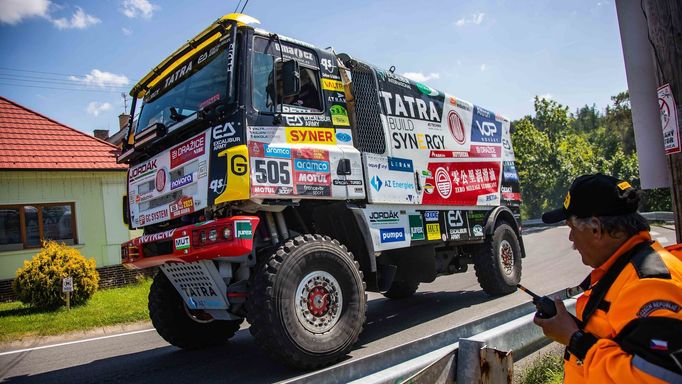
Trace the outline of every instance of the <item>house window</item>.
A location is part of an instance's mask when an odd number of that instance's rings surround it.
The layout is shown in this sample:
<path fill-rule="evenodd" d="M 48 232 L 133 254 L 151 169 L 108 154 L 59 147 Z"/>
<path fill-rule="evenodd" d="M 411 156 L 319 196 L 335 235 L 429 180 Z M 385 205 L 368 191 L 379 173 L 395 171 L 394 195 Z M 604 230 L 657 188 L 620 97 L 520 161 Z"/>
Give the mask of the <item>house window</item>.
<path fill-rule="evenodd" d="M 69 244 L 77 244 L 75 209 L 74 203 L 50 203 L 46 204 L 0 205 L 0 251 L 7 251 L 41 247 L 41 240 L 53 240 Z"/>

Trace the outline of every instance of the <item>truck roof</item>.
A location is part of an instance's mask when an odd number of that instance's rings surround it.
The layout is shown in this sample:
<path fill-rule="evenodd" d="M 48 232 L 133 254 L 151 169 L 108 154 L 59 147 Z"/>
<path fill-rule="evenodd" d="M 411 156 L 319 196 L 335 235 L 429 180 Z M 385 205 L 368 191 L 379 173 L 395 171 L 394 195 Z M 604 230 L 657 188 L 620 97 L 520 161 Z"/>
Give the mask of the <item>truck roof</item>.
<path fill-rule="evenodd" d="M 146 93 L 150 89 L 164 77 L 173 71 L 188 58 L 215 40 L 223 36 L 223 31 L 229 28 L 230 21 L 236 21 L 238 26 L 252 24 L 260 24 L 259 20 L 245 14 L 237 13 L 230 13 L 218 19 L 193 38 L 179 48 L 154 68 L 145 76 L 131 89 L 130 94 L 133 97 L 142 98 Z"/>

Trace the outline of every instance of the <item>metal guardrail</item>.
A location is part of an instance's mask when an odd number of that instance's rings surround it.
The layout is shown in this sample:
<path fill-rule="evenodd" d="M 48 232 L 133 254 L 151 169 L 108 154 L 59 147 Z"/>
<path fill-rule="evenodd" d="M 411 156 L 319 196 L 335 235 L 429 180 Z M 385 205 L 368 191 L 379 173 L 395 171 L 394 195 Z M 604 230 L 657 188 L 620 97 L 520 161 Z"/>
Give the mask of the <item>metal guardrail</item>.
<path fill-rule="evenodd" d="M 549 343 L 540 329 L 531 322 L 536 307 L 529 302 L 506 310 L 375 354 L 341 363 L 331 367 L 283 381 L 280 383 L 348 383 L 381 384 L 409 382 L 416 383 L 452 382 L 464 360 L 465 368 L 474 361 L 461 347 L 465 344 L 469 345 L 468 349 L 474 350 L 477 357 L 480 350 L 472 346 L 481 343 L 489 347 L 511 350 L 515 359 L 520 359 Z M 565 289 L 548 296 L 566 299 Z M 564 300 L 568 308 L 574 307 L 574 300 Z M 477 359 L 476 366 L 480 367 Z"/>
<path fill-rule="evenodd" d="M 669 223 L 674 222 L 674 217 L 673 212 L 661 211 L 656 211 L 652 212 L 640 212 L 641 215 L 650 221 L 657 221 Z M 522 221 L 523 227 L 543 226 L 558 225 L 562 223 L 554 224 L 547 224 L 543 223 L 541 219 L 530 219 Z"/>

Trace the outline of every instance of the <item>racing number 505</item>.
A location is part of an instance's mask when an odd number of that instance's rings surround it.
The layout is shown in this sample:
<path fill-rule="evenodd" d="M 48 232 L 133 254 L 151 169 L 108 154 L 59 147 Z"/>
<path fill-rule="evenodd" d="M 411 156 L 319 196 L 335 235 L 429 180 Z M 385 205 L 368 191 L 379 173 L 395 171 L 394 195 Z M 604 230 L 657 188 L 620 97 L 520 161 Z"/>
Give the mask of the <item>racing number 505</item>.
<path fill-rule="evenodd" d="M 254 162 L 256 180 L 258 183 L 281 184 L 291 184 L 291 176 L 289 168 L 290 163 L 281 161 L 273 160 L 256 159 Z"/>

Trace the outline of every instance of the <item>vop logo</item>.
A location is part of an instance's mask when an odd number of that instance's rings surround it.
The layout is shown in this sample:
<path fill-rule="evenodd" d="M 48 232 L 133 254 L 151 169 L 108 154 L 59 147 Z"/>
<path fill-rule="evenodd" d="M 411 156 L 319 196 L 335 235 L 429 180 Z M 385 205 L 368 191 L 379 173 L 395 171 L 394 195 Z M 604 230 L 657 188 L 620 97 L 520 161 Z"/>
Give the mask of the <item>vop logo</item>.
<path fill-rule="evenodd" d="M 476 121 L 476 124 L 480 133 L 484 136 L 494 136 L 497 132 L 497 128 L 495 124 L 491 122 L 482 122 Z"/>
<path fill-rule="evenodd" d="M 438 221 L 439 216 L 439 212 L 437 211 L 425 211 L 424 213 L 424 217 L 425 221 L 430 222 L 434 221 Z"/>

